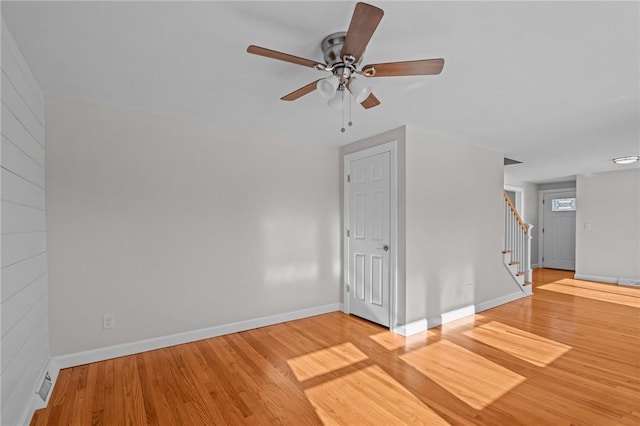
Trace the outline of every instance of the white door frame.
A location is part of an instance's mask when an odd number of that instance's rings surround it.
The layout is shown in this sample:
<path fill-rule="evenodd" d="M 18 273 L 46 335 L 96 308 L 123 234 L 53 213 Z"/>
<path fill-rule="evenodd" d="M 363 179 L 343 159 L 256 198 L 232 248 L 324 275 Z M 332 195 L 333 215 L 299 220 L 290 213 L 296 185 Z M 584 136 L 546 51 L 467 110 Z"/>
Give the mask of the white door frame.
<path fill-rule="evenodd" d="M 571 188 L 565 188 L 551 189 L 539 190 L 539 197 L 538 203 L 539 207 L 538 218 L 539 225 L 538 230 L 538 264 L 540 268 L 544 267 L 542 259 L 544 252 L 544 235 L 543 231 L 544 227 L 544 208 L 543 201 L 545 195 L 550 193 L 571 192 L 577 192 L 576 186 Z"/>
<path fill-rule="evenodd" d="M 520 216 L 524 221 L 524 188 L 520 187 L 508 185 L 504 185 L 504 191 L 511 191 L 515 193 L 516 197 L 515 203 L 515 207 Z"/>
<path fill-rule="evenodd" d="M 389 322 L 391 331 L 395 333 L 397 326 L 397 311 L 396 307 L 397 289 L 397 195 L 397 140 L 389 142 L 359 151 L 344 155 L 343 160 L 344 173 L 343 188 L 343 240 L 343 312 L 350 314 L 349 302 L 350 298 L 347 292 L 347 286 L 349 282 L 349 240 L 346 236 L 349 225 L 349 186 L 347 180 L 349 173 L 349 162 L 386 152 L 390 153 L 390 167 L 389 171 L 390 185 L 390 230 L 389 277 Z"/>

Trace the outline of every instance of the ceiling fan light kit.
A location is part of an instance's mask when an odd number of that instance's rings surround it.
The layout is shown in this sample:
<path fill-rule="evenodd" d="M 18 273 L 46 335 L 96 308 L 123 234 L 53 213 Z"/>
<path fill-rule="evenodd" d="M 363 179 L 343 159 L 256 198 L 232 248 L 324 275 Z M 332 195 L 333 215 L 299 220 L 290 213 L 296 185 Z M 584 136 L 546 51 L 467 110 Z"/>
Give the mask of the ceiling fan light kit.
<path fill-rule="evenodd" d="M 319 80 L 317 84 L 317 88 L 322 96 L 328 99 L 330 99 L 334 97 L 340 83 L 339 78 L 334 75 L 330 75 L 332 76 Z"/>
<path fill-rule="evenodd" d="M 367 110 L 381 104 L 365 80 L 355 76 L 360 75 L 367 78 L 420 75 L 438 75 L 444 66 L 444 58 L 422 60 L 361 65 L 365 50 L 384 14 L 380 8 L 364 3 L 357 3 L 347 31 L 328 34 L 321 43 L 325 63 L 311 60 L 253 45 L 247 47 L 247 52 L 253 54 L 313 68 L 320 71 L 332 73 L 329 77 L 312 82 L 282 97 L 283 101 L 293 101 L 317 89 L 323 97 L 327 98 L 329 107 L 342 107 L 343 125 L 340 131 L 344 132 L 344 99 L 352 97 Z"/>
<path fill-rule="evenodd" d="M 348 86 L 347 86 L 349 90 L 354 97 L 357 103 L 363 102 L 370 94 L 372 90 L 363 79 L 359 79 L 354 77 L 352 77 L 349 82 Z"/>
<path fill-rule="evenodd" d="M 344 92 L 343 90 L 337 90 L 334 95 L 327 103 L 328 106 L 333 109 L 339 109 L 343 106 Z"/>

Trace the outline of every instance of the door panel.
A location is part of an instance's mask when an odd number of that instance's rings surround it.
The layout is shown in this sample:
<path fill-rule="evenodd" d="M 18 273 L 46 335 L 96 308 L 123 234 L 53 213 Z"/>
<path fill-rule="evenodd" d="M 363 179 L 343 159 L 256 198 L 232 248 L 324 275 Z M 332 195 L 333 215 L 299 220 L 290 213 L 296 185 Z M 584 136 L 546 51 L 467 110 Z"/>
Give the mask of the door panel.
<path fill-rule="evenodd" d="M 372 263 L 371 268 L 372 273 L 371 282 L 372 282 L 371 286 L 372 290 L 371 303 L 382 307 L 383 301 L 383 273 L 384 269 L 383 264 L 383 260 L 382 256 L 372 255 L 371 260 Z"/>
<path fill-rule="evenodd" d="M 348 188 L 349 215 L 348 226 L 350 230 L 349 247 L 348 283 L 351 289 L 348 295 L 349 312 L 385 326 L 389 326 L 389 311 L 390 305 L 389 278 L 390 198 L 390 155 L 388 151 L 373 156 L 349 161 L 348 171 L 352 178 Z"/>
<path fill-rule="evenodd" d="M 365 274 L 365 254 L 361 253 L 355 253 L 354 265 L 355 269 L 354 274 L 354 282 L 353 297 L 364 301 Z"/>
<path fill-rule="evenodd" d="M 575 191 L 558 193 L 548 193 L 544 194 L 543 216 L 543 267 L 570 270 L 575 270 L 575 246 L 576 214 L 575 210 L 568 209 L 563 205 L 558 206 L 558 201 L 575 198 L 576 194 Z M 556 211 L 554 211 L 554 200 L 556 200 Z"/>
<path fill-rule="evenodd" d="M 384 236 L 383 215 L 384 207 L 384 195 L 381 191 L 377 191 L 379 192 L 372 193 L 372 233 L 371 238 L 375 241 L 384 241 Z"/>
<path fill-rule="evenodd" d="M 355 230 L 354 237 L 355 239 L 364 240 L 366 236 L 365 237 L 365 233 L 366 197 L 367 194 L 363 193 L 355 193 L 355 209 L 354 226 Z"/>

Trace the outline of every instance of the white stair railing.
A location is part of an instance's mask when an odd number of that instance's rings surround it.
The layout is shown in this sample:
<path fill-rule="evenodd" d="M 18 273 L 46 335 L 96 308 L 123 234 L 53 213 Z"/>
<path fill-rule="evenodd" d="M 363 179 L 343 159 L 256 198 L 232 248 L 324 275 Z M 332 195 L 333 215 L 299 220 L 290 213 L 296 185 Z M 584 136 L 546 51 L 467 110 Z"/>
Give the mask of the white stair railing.
<path fill-rule="evenodd" d="M 513 204 L 506 193 L 504 191 L 505 239 L 504 247 L 506 252 L 511 252 L 511 265 L 517 265 L 517 276 L 524 276 L 524 283 L 532 281 L 531 262 L 531 230 L 533 225 L 525 223 L 521 218 Z"/>

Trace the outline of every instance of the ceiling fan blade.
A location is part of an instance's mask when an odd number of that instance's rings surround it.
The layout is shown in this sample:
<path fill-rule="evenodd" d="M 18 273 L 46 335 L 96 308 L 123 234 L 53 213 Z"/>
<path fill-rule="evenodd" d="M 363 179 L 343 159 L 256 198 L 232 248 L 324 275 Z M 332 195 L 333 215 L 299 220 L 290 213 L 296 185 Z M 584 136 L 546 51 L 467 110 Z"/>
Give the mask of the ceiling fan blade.
<path fill-rule="evenodd" d="M 251 45 L 247 48 L 247 52 L 253 54 L 275 59 L 300 65 L 320 69 L 326 68 L 326 65 L 320 62 L 307 59 L 288 54 L 265 48 L 253 45 Z"/>
<path fill-rule="evenodd" d="M 377 99 L 373 93 L 371 93 L 361 104 L 365 109 L 369 109 L 374 107 L 380 105 L 381 102 Z"/>
<path fill-rule="evenodd" d="M 412 75 L 437 75 L 442 71 L 444 64 L 444 59 L 440 58 L 432 59 L 386 63 L 365 65 L 362 69 L 362 75 L 369 77 L 411 76 Z"/>
<path fill-rule="evenodd" d="M 281 100 L 286 101 L 291 101 L 296 100 L 301 97 L 316 90 L 318 80 L 310 83 L 288 94 L 281 98 Z"/>
<path fill-rule="evenodd" d="M 359 2 L 356 5 L 344 42 L 341 53 L 343 57 L 346 55 L 352 55 L 356 61 L 362 56 L 367 45 L 376 29 L 384 14 L 383 10 L 368 4 Z"/>

